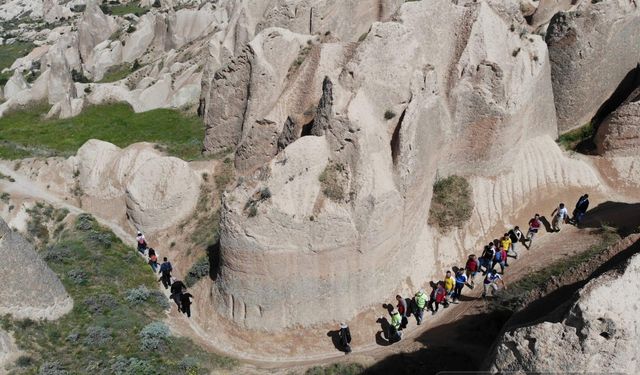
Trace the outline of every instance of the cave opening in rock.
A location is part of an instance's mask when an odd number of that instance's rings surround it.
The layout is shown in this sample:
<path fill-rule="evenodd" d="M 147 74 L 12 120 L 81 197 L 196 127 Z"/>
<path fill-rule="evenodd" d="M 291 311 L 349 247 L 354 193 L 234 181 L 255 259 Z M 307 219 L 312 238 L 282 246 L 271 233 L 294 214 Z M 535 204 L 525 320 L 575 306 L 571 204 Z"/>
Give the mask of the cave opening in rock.
<path fill-rule="evenodd" d="M 402 113 L 395 128 L 391 139 L 390 144 L 392 159 L 394 166 L 397 165 L 398 159 L 400 155 L 400 134 L 404 117 L 406 112 L 406 108 Z"/>
<path fill-rule="evenodd" d="M 312 135 L 312 130 L 314 123 L 315 119 L 312 119 L 310 122 L 302 126 L 300 137 L 308 136 Z"/>

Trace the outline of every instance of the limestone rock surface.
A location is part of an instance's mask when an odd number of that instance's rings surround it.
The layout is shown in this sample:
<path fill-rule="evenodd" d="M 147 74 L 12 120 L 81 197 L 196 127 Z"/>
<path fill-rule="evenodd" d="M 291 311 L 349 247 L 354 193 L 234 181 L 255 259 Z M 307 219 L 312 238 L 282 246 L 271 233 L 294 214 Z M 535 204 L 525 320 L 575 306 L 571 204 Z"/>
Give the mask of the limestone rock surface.
<path fill-rule="evenodd" d="M 634 2 L 618 1 L 600 1 L 598 2 L 584 2 L 573 11 L 558 13 L 550 22 L 546 36 L 551 64 L 553 91 L 558 119 L 558 128 L 561 133 L 583 125 L 590 121 L 609 97 L 615 92 L 618 87 L 640 62 L 640 8 Z"/>
<path fill-rule="evenodd" d="M 0 265 L 0 269 L 3 275 L 3 284 L 2 297 L 0 301 L 0 314 L 9 314 L 16 319 L 56 319 L 69 312 L 73 306 L 73 301 L 58 278 L 36 252 L 31 244 L 19 234 L 10 229 L 4 220 L 0 218 L 0 253 L 3 260 Z"/>
<path fill-rule="evenodd" d="M 495 357 L 489 370 L 493 373 L 528 373 L 532 372 L 553 373 L 571 372 L 576 373 L 613 373 L 632 374 L 640 371 L 640 364 L 638 360 L 640 348 L 640 339 L 637 334 L 639 322 L 636 316 L 638 298 L 635 286 L 640 280 L 640 256 L 634 255 L 622 273 L 611 271 L 591 281 L 580 291 L 576 301 L 561 321 L 555 322 L 546 321 L 509 331 L 499 341 Z"/>
<path fill-rule="evenodd" d="M 599 155 L 614 156 L 640 156 L 640 87 L 617 109 L 607 117 L 599 127 L 595 140 Z"/>

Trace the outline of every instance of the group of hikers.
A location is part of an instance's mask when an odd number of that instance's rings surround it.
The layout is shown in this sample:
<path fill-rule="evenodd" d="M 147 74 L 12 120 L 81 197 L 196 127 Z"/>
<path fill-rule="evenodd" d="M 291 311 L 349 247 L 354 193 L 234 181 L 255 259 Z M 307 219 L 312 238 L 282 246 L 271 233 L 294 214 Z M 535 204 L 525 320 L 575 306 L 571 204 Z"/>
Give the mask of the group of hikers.
<path fill-rule="evenodd" d="M 475 254 L 469 255 L 464 267 L 453 267 L 445 273 L 444 281 L 431 282 L 431 292 L 427 295 L 424 289 L 420 289 L 412 298 L 405 298 L 400 295 L 396 295 L 396 306 L 386 305 L 390 312 L 390 322 L 386 322 L 385 336 L 389 343 L 400 341 L 402 337 L 402 330 L 408 326 L 408 317 L 413 314 L 418 325 L 422 325 L 425 309 L 435 315 L 438 311 L 441 304 L 445 309 L 452 303 L 458 303 L 462 295 L 463 287 L 474 289 L 475 285 L 474 279 L 479 272 L 484 276 L 482 298 L 486 298 L 488 294 L 495 295 L 499 290 L 508 288 L 503 279 L 505 268 L 509 266 L 508 257 L 518 259 L 518 245 L 521 244 L 528 249 L 532 247 L 533 239 L 543 225 L 543 218 L 537 213 L 529 220 L 527 234 L 525 236 L 517 225 L 504 234 L 501 238 L 495 239 L 485 246 L 479 259 Z M 563 202 L 551 213 L 552 221 L 550 231 L 559 232 L 562 223 L 568 223 L 578 226 L 584 218 L 589 206 L 588 194 L 584 194 L 578 199 L 571 219 Z M 351 353 L 351 334 L 347 323 L 341 323 L 338 333 L 339 348 L 346 353 Z M 499 264 L 500 271 L 495 270 Z"/>
<path fill-rule="evenodd" d="M 158 282 L 161 282 L 165 289 L 170 289 L 170 299 L 174 301 L 177 306 L 179 312 L 184 313 L 188 317 L 192 316 L 190 307 L 192 303 L 193 296 L 187 292 L 187 287 L 182 281 L 173 279 L 172 274 L 173 268 L 167 257 L 163 257 L 163 264 L 158 264 L 158 256 L 156 250 L 148 246 L 144 235 L 138 230 L 136 238 L 138 252 L 143 256 L 147 258 L 148 262 L 153 272 L 160 275 Z"/>

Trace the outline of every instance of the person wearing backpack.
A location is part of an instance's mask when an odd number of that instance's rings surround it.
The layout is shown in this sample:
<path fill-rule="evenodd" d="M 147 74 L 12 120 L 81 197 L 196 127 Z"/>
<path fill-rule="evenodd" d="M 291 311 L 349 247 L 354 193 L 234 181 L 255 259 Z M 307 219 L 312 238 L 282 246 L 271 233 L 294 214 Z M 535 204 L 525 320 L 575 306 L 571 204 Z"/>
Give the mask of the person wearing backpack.
<path fill-rule="evenodd" d="M 137 249 L 140 253 L 144 255 L 146 248 L 147 250 L 147 245 L 145 237 L 139 230 L 137 233 L 136 239 L 137 243 Z"/>
<path fill-rule="evenodd" d="M 448 307 L 448 303 L 446 300 L 446 292 L 442 281 L 439 281 L 436 288 L 433 291 L 431 300 L 429 302 L 429 308 L 434 316 L 437 312 L 441 303 L 445 308 Z"/>
<path fill-rule="evenodd" d="M 576 204 L 575 208 L 573 212 L 573 217 L 572 222 L 577 226 L 578 226 L 586 214 L 589 206 L 589 198 L 588 194 L 584 194 L 584 195 L 580 197 Z"/>
<path fill-rule="evenodd" d="M 165 258 L 164 256 L 162 265 L 160 267 L 161 278 L 158 280 L 162 282 L 163 286 L 167 289 L 172 285 L 171 280 L 172 265 L 171 264 L 168 260 L 166 256 Z"/>
<path fill-rule="evenodd" d="M 480 267 L 484 267 L 483 276 L 494 266 L 493 262 L 495 257 L 496 249 L 494 242 L 490 242 L 484 249 L 479 263 Z"/>
<path fill-rule="evenodd" d="M 352 351 L 351 346 L 350 348 L 351 336 L 350 330 L 347 324 L 343 322 L 344 323 L 340 323 L 340 329 L 338 335 L 339 340 L 339 344 L 343 351 L 348 354 Z"/>
<path fill-rule="evenodd" d="M 501 275 L 498 274 L 495 270 L 491 270 L 485 278 L 484 283 L 484 289 L 482 295 L 483 298 L 486 298 L 487 292 L 492 289 L 492 296 L 499 290 L 497 283 L 499 281 L 502 283 L 503 289 L 507 289 L 503 279 Z"/>
<path fill-rule="evenodd" d="M 391 321 L 389 327 L 389 331 L 388 336 L 389 342 L 396 342 L 401 340 L 402 334 L 400 330 L 401 324 L 401 318 L 398 310 L 394 309 L 391 313 Z"/>
<path fill-rule="evenodd" d="M 424 291 L 424 289 L 421 289 L 415 294 L 414 299 L 414 305 L 415 309 L 414 314 L 416 318 L 417 322 L 417 325 L 421 325 L 423 318 L 424 311 L 427 301 L 427 297 Z"/>
<path fill-rule="evenodd" d="M 185 291 L 187 290 L 183 290 L 183 293 L 180 294 L 180 299 L 182 312 L 187 315 L 189 319 L 191 315 L 190 306 L 192 304 L 191 299 L 194 297 L 189 293 Z"/>
<path fill-rule="evenodd" d="M 463 269 L 459 269 L 456 273 L 455 280 L 455 284 L 453 298 L 453 303 L 457 303 L 460 298 L 462 295 L 462 290 L 465 285 L 467 285 L 471 290 L 474 287 L 468 284 L 468 280 L 465 272 Z"/>
<path fill-rule="evenodd" d="M 396 295 L 396 301 L 398 302 L 396 307 L 400 314 L 402 319 L 400 330 L 405 329 L 408 324 L 408 316 L 407 318 L 408 309 L 406 300 L 401 296 L 400 295 Z"/>
<path fill-rule="evenodd" d="M 469 255 L 469 256 L 465 266 L 465 270 L 467 277 L 468 280 L 471 285 L 474 285 L 474 279 L 480 267 L 479 262 L 476 258 L 476 254 L 474 254 Z M 445 285 L 445 290 L 446 288 L 446 283 Z M 450 274 L 449 270 L 448 273 Z"/>
<path fill-rule="evenodd" d="M 156 273 L 158 272 L 158 268 L 157 255 L 154 249 L 153 248 L 149 248 L 148 250 L 148 254 L 149 258 L 148 263 L 151 267 L 154 273 Z"/>
<path fill-rule="evenodd" d="M 514 255 L 515 259 L 518 259 L 517 244 L 521 241 L 523 237 L 523 233 L 520 230 L 518 226 L 516 226 L 508 232 L 508 235 L 511 241 L 511 246 L 510 250 Z"/>
<path fill-rule="evenodd" d="M 501 269 L 501 273 L 504 274 L 504 270 L 508 265 L 506 262 L 507 253 L 505 249 L 502 246 L 495 254 L 494 261 L 491 269 L 494 270 L 496 265 L 500 265 Z"/>

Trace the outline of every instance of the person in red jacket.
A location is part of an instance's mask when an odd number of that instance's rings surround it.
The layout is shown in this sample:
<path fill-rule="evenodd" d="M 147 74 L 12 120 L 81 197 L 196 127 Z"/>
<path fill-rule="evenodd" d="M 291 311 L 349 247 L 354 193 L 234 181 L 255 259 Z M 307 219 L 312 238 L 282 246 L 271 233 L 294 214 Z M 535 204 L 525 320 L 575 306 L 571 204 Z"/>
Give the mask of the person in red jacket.
<path fill-rule="evenodd" d="M 526 247 L 530 248 L 534 237 L 538 232 L 542 225 L 542 223 L 540 219 L 540 215 L 536 213 L 533 218 L 529 221 L 529 229 L 527 233 L 526 240 L 524 241 L 528 241 L 528 246 Z"/>
<path fill-rule="evenodd" d="M 467 262 L 465 266 L 466 275 L 468 280 L 471 285 L 474 285 L 474 278 L 476 275 L 478 271 L 479 267 L 479 263 L 475 254 L 471 254 L 468 258 Z"/>
<path fill-rule="evenodd" d="M 429 302 L 429 310 L 431 310 L 434 316 L 437 312 L 441 303 L 446 307 L 448 307 L 448 303 L 446 300 L 446 296 L 447 294 L 442 281 L 438 281 L 436 288 L 432 291 L 431 298 Z"/>

